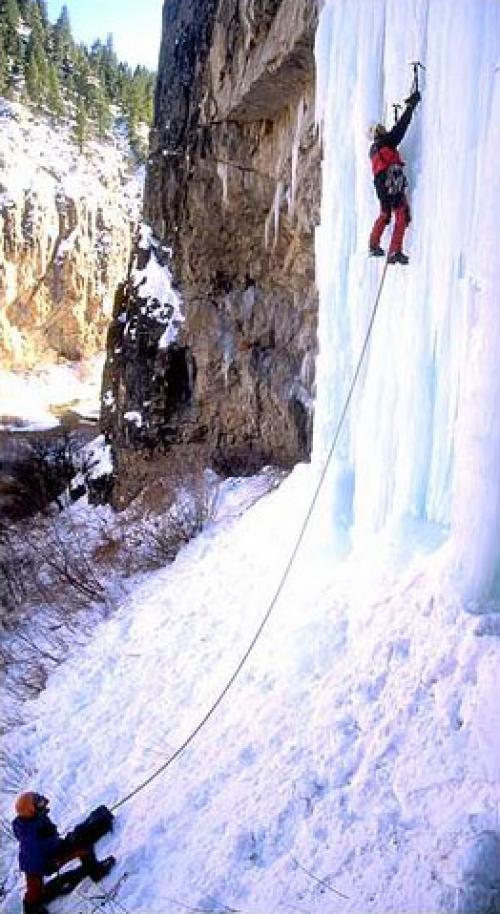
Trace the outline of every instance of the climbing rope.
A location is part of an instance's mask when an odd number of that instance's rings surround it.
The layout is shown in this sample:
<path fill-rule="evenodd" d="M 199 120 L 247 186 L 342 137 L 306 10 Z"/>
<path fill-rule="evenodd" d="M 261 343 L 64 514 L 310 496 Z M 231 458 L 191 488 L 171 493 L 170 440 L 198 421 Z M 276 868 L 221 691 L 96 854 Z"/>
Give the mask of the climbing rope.
<path fill-rule="evenodd" d="M 367 350 L 381 296 L 386 274 L 388 262 L 386 258 L 376 298 L 359 358 L 328 454 L 307 512 L 294 547 L 283 572 L 277 588 L 268 608 L 249 645 L 230 678 L 209 709 L 197 725 L 178 748 L 147 778 L 122 798 L 109 808 L 114 812 L 144 789 L 158 777 L 184 752 L 211 717 L 219 706 L 237 678 L 257 642 L 279 599 L 302 542 L 318 499 L 342 429 Z"/>

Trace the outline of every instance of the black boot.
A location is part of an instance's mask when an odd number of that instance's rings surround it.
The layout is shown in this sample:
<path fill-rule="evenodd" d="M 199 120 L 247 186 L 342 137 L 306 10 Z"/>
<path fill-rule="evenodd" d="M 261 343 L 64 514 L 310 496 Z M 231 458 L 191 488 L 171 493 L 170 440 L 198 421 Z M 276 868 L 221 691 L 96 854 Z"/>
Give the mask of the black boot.
<path fill-rule="evenodd" d="M 42 902 L 31 902 L 23 901 L 23 910 L 24 914 L 49 914 L 49 912 Z"/>
<path fill-rule="evenodd" d="M 370 256 L 378 257 L 382 257 L 385 256 L 385 252 L 382 247 L 378 246 L 370 246 L 369 252 Z"/>
<path fill-rule="evenodd" d="M 99 862 L 95 859 L 89 862 L 86 867 L 87 873 L 94 883 L 100 882 L 110 871 L 116 863 L 116 859 L 114 856 L 110 856 Z"/>
<path fill-rule="evenodd" d="M 387 259 L 389 264 L 397 264 L 406 265 L 409 263 L 409 259 L 407 255 L 400 251 L 389 254 Z"/>

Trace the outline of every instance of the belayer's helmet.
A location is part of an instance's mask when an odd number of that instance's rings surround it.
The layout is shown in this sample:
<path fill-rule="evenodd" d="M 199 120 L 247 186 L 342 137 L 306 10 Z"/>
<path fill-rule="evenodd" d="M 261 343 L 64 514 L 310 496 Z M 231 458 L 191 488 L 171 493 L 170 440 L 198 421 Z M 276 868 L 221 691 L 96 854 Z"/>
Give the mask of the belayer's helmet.
<path fill-rule="evenodd" d="M 369 126 L 367 133 L 368 137 L 371 141 L 378 139 L 387 133 L 386 127 L 381 123 L 374 123 Z"/>
<path fill-rule="evenodd" d="M 17 815 L 23 818 L 32 818 L 39 812 L 44 812 L 48 809 L 49 801 L 46 797 L 38 793 L 30 791 L 21 794 L 17 799 L 15 803 L 15 810 Z"/>

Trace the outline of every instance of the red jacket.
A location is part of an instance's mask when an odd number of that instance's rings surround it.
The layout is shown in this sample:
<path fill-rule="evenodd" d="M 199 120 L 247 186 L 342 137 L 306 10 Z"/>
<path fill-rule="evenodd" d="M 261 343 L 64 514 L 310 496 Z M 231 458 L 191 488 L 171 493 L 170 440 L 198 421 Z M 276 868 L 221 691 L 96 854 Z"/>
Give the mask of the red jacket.
<path fill-rule="evenodd" d="M 390 166 L 396 164 L 404 166 L 405 164 L 397 149 L 385 145 L 381 146 L 377 144 L 373 144 L 370 153 L 371 164 L 374 177 L 385 170 Z"/>
<path fill-rule="evenodd" d="M 370 148 L 370 158 L 374 177 L 384 171 L 390 166 L 396 164 L 402 166 L 405 164 L 398 152 L 397 147 L 402 140 L 407 130 L 411 120 L 414 107 L 408 103 L 400 119 L 391 129 L 376 139 Z"/>

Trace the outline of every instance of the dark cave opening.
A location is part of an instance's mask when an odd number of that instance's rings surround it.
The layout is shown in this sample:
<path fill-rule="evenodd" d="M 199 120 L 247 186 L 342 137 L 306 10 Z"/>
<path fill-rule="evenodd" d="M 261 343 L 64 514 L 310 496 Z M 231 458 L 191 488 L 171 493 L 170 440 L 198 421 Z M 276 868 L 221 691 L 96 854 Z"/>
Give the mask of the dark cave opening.
<path fill-rule="evenodd" d="M 177 409 L 190 403 L 192 399 L 196 377 L 196 364 L 189 347 L 182 347 L 174 344 L 169 347 L 165 377 L 167 394 L 166 407 L 167 414 L 171 414 Z"/>

